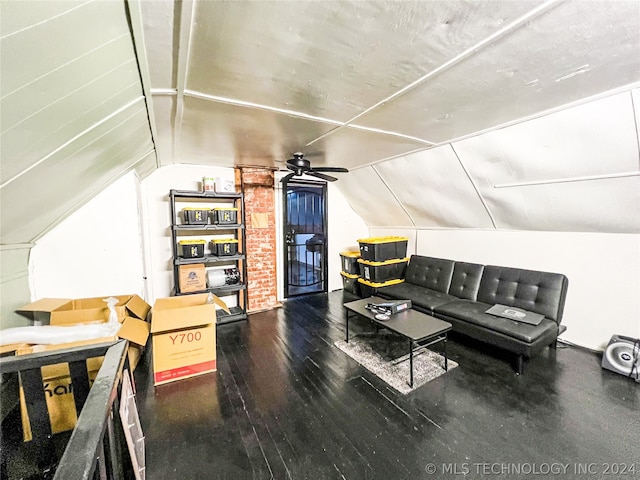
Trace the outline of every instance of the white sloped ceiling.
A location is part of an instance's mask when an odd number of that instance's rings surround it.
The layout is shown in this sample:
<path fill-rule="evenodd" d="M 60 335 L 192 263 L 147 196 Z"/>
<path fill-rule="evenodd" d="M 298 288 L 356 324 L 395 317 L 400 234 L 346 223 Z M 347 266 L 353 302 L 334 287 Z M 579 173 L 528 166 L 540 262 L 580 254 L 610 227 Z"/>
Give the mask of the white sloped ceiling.
<path fill-rule="evenodd" d="M 2 122 L 1 149 L 0 197 L 2 202 L 1 244 L 23 243 L 32 241 L 74 209 L 121 175 L 134 168 L 145 174 L 156 166 L 145 99 L 142 93 L 140 74 L 128 22 L 125 4 L 120 2 L 12 2 L 0 4 L 2 35 L 0 39 L 2 80 L 0 89 Z"/>
<path fill-rule="evenodd" d="M 400 226 L 413 226 L 413 222 L 403 207 L 373 167 L 368 166 L 358 169 L 343 175 L 337 185 L 342 193 L 346 196 L 354 211 L 359 214 L 368 225 L 395 227 Z"/>
<path fill-rule="evenodd" d="M 450 67 L 438 72 L 399 98 L 376 109 L 359 118 L 358 123 L 365 126 L 388 130 L 401 118 L 404 133 L 438 143 L 454 139 L 532 115 L 545 110 L 638 81 L 639 71 L 638 61 L 640 38 L 638 2 L 590 2 L 572 1 L 555 3 L 547 10 L 461 60 L 452 59 Z M 501 5 L 509 2 L 493 2 Z"/>
<path fill-rule="evenodd" d="M 454 143 L 453 147 L 482 195 L 498 227 L 504 229 L 630 233 L 640 232 L 640 173 L 637 130 L 635 126 L 634 107 L 631 94 L 628 92 L 555 113 L 527 122 Z"/>
<path fill-rule="evenodd" d="M 483 205 L 475 188 L 451 147 L 449 145 L 379 163 L 374 168 L 402 205 L 416 227 L 425 228 L 449 227 L 454 228 L 494 228 L 491 218 Z M 455 192 L 455 201 L 451 201 L 452 192 Z"/>

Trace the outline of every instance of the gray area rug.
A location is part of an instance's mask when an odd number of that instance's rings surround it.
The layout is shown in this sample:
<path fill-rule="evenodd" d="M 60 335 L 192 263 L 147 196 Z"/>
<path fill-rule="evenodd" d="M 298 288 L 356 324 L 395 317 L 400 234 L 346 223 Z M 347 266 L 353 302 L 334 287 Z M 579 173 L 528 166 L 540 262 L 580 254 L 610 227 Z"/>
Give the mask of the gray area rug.
<path fill-rule="evenodd" d="M 424 349 L 414 355 L 414 388 L 409 387 L 409 371 L 408 340 L 390 332 L 384 330 L 377 333 L 370 333 L 362 334 L 352 337 L 348 343 L 343 340 L 334 342 L 335 346 L 341 350 L 392 387 L 403 394 L 409 393 L 445 373 L 443 356 L 428 349 Z M 449 371 L 459 365 L 449 358 L 448 363 Z M 442 345 L 438 343 L 431 348 L 437 348 Z"/>

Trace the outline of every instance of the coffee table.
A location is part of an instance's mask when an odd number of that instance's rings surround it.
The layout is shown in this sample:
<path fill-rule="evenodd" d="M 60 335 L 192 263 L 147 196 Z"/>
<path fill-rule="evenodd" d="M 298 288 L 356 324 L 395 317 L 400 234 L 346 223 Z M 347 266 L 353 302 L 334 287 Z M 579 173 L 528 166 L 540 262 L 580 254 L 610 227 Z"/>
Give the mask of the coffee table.
<path fill-rule="evenodd" d="M 410 380 L 409 385 L 413 388 L 413 355 L 416 351 L 439 342 L 443 342 L 443 353 L 445 361 L 444 370 L 448 371 L 448 362 L 446 346 L 447 332 L 453 328 L 451 324 L 415 310 L 409 309 L 393 315 L 387 320 L 379 320 L 375 318 L 375 314 L 365 308 L 368 303 L 381 303 L 390 301 L 376 296 L 345 303 L 343 306 L 346 310 L 346 342 L 349 343 L 349 319 L 352 314 L 366 318 L 379 327 L 385 328 L 408 339 L 410 366 Z"/>

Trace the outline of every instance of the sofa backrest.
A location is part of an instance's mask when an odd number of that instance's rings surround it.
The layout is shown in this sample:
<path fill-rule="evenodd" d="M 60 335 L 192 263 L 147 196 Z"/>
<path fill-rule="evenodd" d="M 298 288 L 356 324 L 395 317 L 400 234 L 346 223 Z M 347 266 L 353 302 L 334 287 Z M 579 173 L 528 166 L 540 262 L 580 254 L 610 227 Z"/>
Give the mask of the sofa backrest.
<path fill-rule="evenodd" d="M 455 262 L 453 272 L 452 278 L 448 293 L 462 299 L 476 301 L 478 293 L 484 265 L 464 262 Z"/>
<path fill-rule="evenodd" d="M 416 255 L 412 255 L 408 264 L 405 276 L 405 282 L 445 293 L 447 293 L 452 279 L 454 264 L 452 260 L 443 259 Z"/>
<path fill-rule="evenodd" d="M 484 303 L 507 305 L 542 314 L 547 318 L 553 320 L 557 323 L 561 322 L 568 285 L 568 280 L 566 276 L 561 274 L 487 265 L 483 271 L 478 293 L 477 300 Z"/>

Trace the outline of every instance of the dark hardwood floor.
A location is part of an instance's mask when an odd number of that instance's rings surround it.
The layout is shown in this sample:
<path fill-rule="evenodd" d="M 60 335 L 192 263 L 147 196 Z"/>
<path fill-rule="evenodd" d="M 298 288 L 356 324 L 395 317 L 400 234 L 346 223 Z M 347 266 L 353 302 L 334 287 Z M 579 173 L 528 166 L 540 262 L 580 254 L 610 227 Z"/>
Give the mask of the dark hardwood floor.
<path fill-rule="evenodd" d="M 332 345 L 344 336 L 343 301 L 355 298 L 339 292 L 290 299 L 283 308 L 252 315 L 244 322 L 217 327 L 218 372 L 157 387 L 153 387 L 149 351 L 136 371 L 138 409 L 146 439 L 147 479 L 395 479 L 460 478 L 467 472 L 467 478 L 640 478 L 640 385 L 628 378 L 600 369 L 600 356 L 572 346 L 549 351 L 525 365 L 524 376 L 515 376 L 509 357 L 468 340 L 452 336 L 448 344 L 449 355 L 460 366 L 406 396 L 396 392 Z M 353 321 L 353 332 L 372 329 L 365 321 Z"/>

